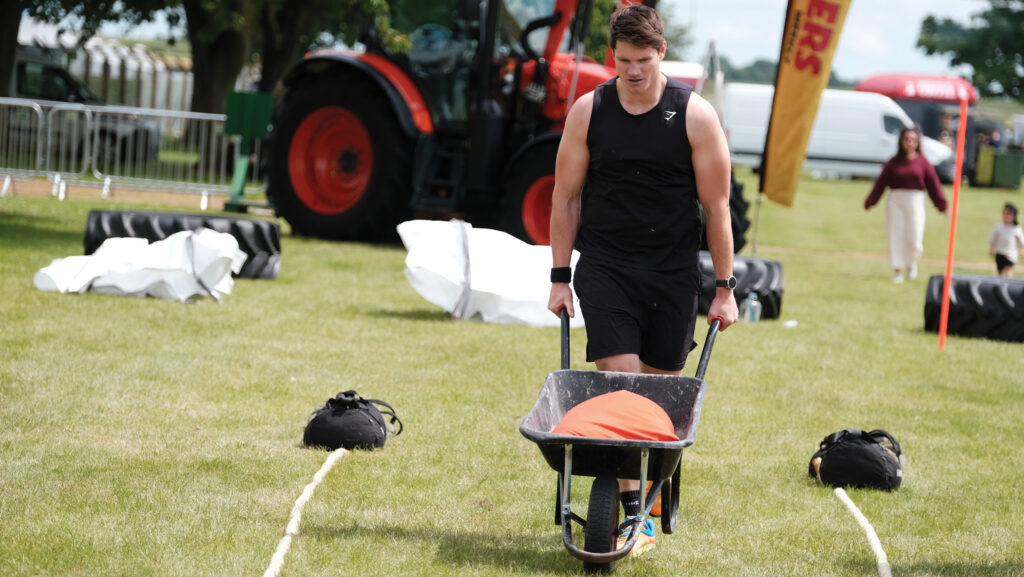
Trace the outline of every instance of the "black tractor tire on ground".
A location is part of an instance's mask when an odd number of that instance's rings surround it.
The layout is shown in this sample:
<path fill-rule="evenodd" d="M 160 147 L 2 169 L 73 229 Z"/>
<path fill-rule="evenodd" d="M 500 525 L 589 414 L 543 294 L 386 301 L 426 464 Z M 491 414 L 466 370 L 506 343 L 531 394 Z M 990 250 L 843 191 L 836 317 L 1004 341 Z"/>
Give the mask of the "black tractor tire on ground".
<path fill-rule="evenodd" d="M 335 240 L 378 242 L 397 241 L 396 225 L 411 217 L 410 205 L 413 142 L 402 130 L 395 113 L 381 89 L 361 73 L 350 71 L 342 75 L 296 86 L 276 113 L 270 139 L 268 189 L 278 215 L 286 219 L 295 234 Z"/>
<path fill-rule="evenodd" d="M 977 337 L 1010 342 L 1024 342 L 1024 280 L 994 276 L 972 275 L 952 275 L 950 287 L 950 299 L 946 334 L 970 337 Z M 938 332 L 941 315 L 942 291 L 944 276 L 936 275 L 930 277 L 926 290 L 926 297 L 924 309 L 925 331 Z"/>
<path fill-rule="evenodd" d="M 280 266 L 280 231 L 277 223 L 265 220 L 196 214 L 187 214 L 163 212 L 114 210 L 93 210 L 88 215 L 84 238 L 84 251 L 86 255 L 94 253 L 107 238 L 120 237 L 144 238 L 151 242 L 162 240 L 177 232 L 207 228 L 218 232 L 231 234 L 238 242 L 240 250 L 246 253 L 247 259 L 237 277 L 256 279 L 276 279 Z"/>
<path fill-rule="evenodd" d="M 737 303 L 741 303 L 753 291 L 762 305 L 761 320 L 767 320 L 780 318 L 784 285 L 782 264 L 777 261 L 734 255 L 733 274 L 738 281 L 734 293 Z M 700 251 L 700 267 L 702 282 L 698 309 L 701 314 L 707 314 L 715 295 L 715 273 L 710 253 L 706 251 Z"/>
<path fill-rule="evenodd" d="M 618 531 L 619 501 L 619 490 L 617 478 L 610 475 L 602 475 L 595 478 L 591 488 L 586 521 L 584 540 L 584 550 L 593 553 L 608 553 L 614 551 L 617 543 Z M 584 571 L 589 574 L 598 573 L 610 573 L 614 568 L 614 562 L 608 563 L 598 563 L 584 562 Z"/>
<path fill-rule="evenodd" d="M 746 235 L 751 223 L 748 217 L 750 203 L 743 196 L 744 185 L 731 178 L 730 202 L 731 226 L 733 237 L 733 252 L 738 253 L 746 244 Z M 706 228 L 706 224 L 701 240 L 701 250 L 708 250 Z M 702 224 L 706 222 L 702 205 L 700 211 Z"/>
<path fill-rule="evenodd" d="M 528 243 L 539 245 L 550 245 L 550 231 L 551 195 L 553 190 L 555 163 L 558 141 L 546 141 L 526 151 L 508 167 L 502 199 L 501 216 L 501 226 L 504 231 Z"/>

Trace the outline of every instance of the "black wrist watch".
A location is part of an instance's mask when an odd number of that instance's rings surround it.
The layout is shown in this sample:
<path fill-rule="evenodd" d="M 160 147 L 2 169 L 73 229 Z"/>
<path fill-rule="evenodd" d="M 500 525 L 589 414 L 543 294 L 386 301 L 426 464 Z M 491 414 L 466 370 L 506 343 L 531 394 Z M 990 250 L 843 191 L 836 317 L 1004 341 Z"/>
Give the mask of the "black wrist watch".
<path fill-rule="evenodd" d="M 727 277 L 727 278 L 715 281 L 716 288 L 727 288 L 730 290 L 734 290 L 737 284 L 736 277 L 731 275 Z"/>

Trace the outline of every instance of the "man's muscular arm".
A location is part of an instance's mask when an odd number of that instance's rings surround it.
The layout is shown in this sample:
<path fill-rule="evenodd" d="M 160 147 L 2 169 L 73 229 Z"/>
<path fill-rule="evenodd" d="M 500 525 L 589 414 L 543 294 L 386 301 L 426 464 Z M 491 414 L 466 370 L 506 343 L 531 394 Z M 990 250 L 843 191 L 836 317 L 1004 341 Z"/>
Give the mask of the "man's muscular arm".
<path fill-rule="evenodd" d="M 713 107 L 706 100 L 692 93 L 687 107 L 686 118 L 687 132 L 692 150 L 692 157 L 699 199 L 703 206 L 706 218 L 708 244 L 715 271 L 716 278 L 722 279 L 733 274 L 733 242 L 729 201 L 731 188 L 731 169 L 729 151 L 725 136 Z M 723 330 L 738 319 L 738 310 L 732 290 L 725 288 L 716 288 L 716 293 L 708 314 L 709 323 L 715 317 L 721 318 Z"/>
<path fill-rule="evenodd" d="M 557 154 L 550 226 L 550 241 L 553 267 L 569 267 L 573 248 L 580 225 L 580 198 L 590 159 L 586 141 L 593 103 L 593 93 L 588 93 L 575 102 L 568 115 Z M 575 316 L 572 292 L 568 283 L 552 283 L 548 309 L 558 316 L 562 308 L 566 309 L 570 316 Z"/>

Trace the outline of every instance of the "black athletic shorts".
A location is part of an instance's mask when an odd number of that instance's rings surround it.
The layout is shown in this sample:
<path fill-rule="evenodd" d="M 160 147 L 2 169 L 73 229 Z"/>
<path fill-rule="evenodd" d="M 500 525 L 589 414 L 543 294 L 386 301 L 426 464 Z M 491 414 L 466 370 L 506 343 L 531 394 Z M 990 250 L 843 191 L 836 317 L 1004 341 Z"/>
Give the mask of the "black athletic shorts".
<path fill-rule="evenodd" d="M 1002 254 L 998 253 L 995 256 L 995 262 L 997 266 L 997 270 L 1000 272 L 1007 268 L 1013 268 L 1016 263 L 1012 261 L 1006 256 Z"/>
<path fill-rule="evenodd" d="M 649 366 L 666 371 L 678 371 L 683 368 L 687 355 L 696 346 L 693 341 L 701 278 L 696 263 L 692 268 L 668 272 L 626 269 L 588 260 L 584 256 L 577 264 L 573 281 L 584 319 L 587 335 L 587 362 L 593 362 L 598 359 L 621 354 L 638 354 L 641 361 Z"/>

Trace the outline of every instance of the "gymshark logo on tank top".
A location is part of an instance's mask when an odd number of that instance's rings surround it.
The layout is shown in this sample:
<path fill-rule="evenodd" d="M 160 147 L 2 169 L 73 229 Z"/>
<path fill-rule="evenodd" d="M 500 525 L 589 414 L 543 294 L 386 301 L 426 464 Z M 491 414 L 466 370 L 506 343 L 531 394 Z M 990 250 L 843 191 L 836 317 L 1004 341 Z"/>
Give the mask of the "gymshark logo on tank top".
<path fill-rule="evenodd" d="M 664 116 L 665 119 L 667 123 L 671 121 L 676 114 L 676 111 L 665 111 Z"/>

